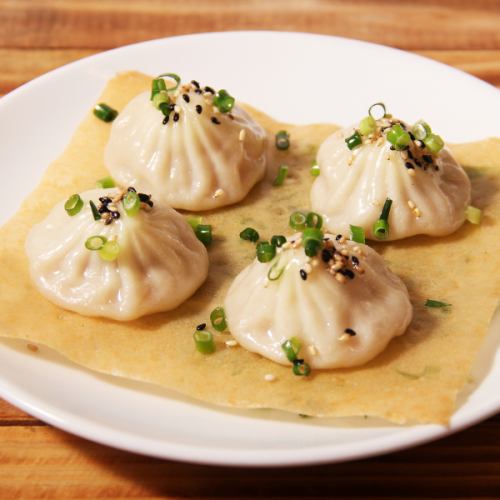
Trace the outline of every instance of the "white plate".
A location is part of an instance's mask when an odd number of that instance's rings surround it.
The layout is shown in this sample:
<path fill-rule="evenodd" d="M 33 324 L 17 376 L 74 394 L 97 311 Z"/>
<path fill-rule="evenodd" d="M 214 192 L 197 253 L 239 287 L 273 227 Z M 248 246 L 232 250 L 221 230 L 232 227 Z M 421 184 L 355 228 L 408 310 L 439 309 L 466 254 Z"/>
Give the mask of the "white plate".
<path fill-rule="evenodd" d="M 3 223 L 38 182 L 46 166 L 59 155 L 87 110 L 96 100 L 107 80 L 120 70 L 136 69 L 152 74 L 173 70 L 186 78 L 197 78 L 218 88 L 226 88 L 239 99 L 256 106 L 281 119 L 300 123 L 324 121 L 348 124 L 363 116 L 371 103 L 384 100 L 391 111 L 411 121 L 424 117 L 449 141 L 469 141 L 499 134 L 500 96 L 496 89 L 455 69 L 401 51 L 346 39 L 294 33 L 241 32 L 193 35 L 141 43 L 89 57 L 42 76 L 0 100 L 0 215 Z M 273 411 L 231 411 L 202 404 L 157 388 L 93 373 L 67 362 L 44 347 L 35 355 L 15 341 L 0 342 L 0 395 L 15 405 L 49 423 L 73 433 L 109 445 L 154 456 L 210 464 L 241 465 L 290 465 L 340 461 L 388 452 L 447 435 L 495 414 L 500 408 L 500 395 L 496 382 L 500 377 L 500 356 L 496 355 L 500 334 L 500 327 L 489 337 L 475 375 L 478 383 L 469 396 L 463 395 L 449 428 L 434 425 L 399 427 L 372 419 L 306 419 Z"/>

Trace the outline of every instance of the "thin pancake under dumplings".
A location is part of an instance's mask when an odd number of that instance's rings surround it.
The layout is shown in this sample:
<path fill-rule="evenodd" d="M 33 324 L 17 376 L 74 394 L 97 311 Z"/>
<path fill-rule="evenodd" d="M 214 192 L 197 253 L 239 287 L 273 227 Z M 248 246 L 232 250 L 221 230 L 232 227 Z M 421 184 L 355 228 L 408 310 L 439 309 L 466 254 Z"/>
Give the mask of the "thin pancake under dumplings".
<path fill-rule="evenodd" d="M 43 218 L 62 196 L 87 189 L 105 174 L 102 159 L 110 125 L 97 121 L 90 113 L 78 129 L 64 154 L 50 166 L 37 190 L 25 202 L 16 216 L 0 230 L 0 318 L 1 335 L 48 345 L 79 364 L 98 371 L 162 385 L 198 399 L 221 405 L 248 408 L 268 407 L 317 416 L 374 415 L 396 422 L 447 422 L 454 410 L 457 393 L 468 380 L 471 364 L 485 335 L 500 293 L 498 280 L 491 278 L 500 274 L 500 256 L 494 243 L 500 240 L 500 163 L 493 153 L 498 150 L 499 140 L 458 150 L 457 159 L 467 155 L 467 164 L 485 168 L 472 168 L 472 203 L 484 211 L 483 223 L 479 226 L 465 225 L 451 236 L 442 238 L 417 237 L 376 247 L 389 263 L 390 269 L 402 278 L 409 290 L 414 310 L 414 319 L 405 335 L 392 340 L 387 349 L 371 362 L 357 369 L 317 370 L 307 379 L 294 377 L 289 367 L 279 365 L 238 347 L 226 348 L 227 334 L 216 334 L 217 352 L 206 357 L 194 349 L 192 334 L 195 325 L 207 320 L 213 307 L 221 304 L 231 281 L 255 256 L 255 245 L 240 240 L 236 235 L 247 225 L 254 226 L 264 238 L 282 232 L 293 209 L 307 207 L 311 181 L 310 164 L 318 146 L 336 127 L 327 125 L 295 126 L 281 124 L 251 110 L 272 133 L 285 128 L 290 132 L 291 148 L 286 152 L 274 152 L 273 164 L 287 163 L 291 174 L 279 189 L 262 182 L 241 204 L 205 214 L 204 221 L 213 224 L 215 239 L 209 251 L 211 266 L 207 282 L 185 303 L 174 311 L 126 323 L 83 317 L 54 306 L 37 292 L 29 277 L 27 259 L 21 250 L 29 229 Z M 134 96 L 148 88 L 151 78 L 135 73 L 126 73 L 112 79 L 99 99 L 120 110 Z M 444 300 L 453 304 L 449 312 L 426 309 L 423 305 L 425 298 Z M 274 382 L 267 382 L 263 377 L 271 372 L 275 377 Z M 474 164 L 476 147 L 482 162 Z"/>

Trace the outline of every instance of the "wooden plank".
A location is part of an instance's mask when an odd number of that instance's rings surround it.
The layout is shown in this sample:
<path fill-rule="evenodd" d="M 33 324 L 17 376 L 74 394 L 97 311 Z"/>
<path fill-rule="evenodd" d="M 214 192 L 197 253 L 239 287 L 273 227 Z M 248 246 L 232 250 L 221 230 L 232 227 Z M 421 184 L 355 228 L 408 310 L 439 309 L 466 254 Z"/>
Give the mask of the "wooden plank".
<path fill-rule="evenodd" d="M 411 1 L 369 0 L 350 2 L 339 0 L 275 0 L 271 2 L 259 0 L 141 0 L 130 2 L 119 0 L 26 0 L 16 1 L 0 0 L 0 47 L 45 48 L 80 48 L 103 49 L 149 39 L 196 32 L 255 29 L 267 29 L 314 32 L 356 38 L 408 49 L 500 49 L 500 4 L 494 0 L 478 0 L 471 2 L 444 0 L 437 2 L 430 0 Z"/>
<path fill-rule="evenodd" d="M 44 498 L 78 498 L 177 497 L 228 496 L 232 498 L 246 498 L 256 495 L 266 498 L 276 497 L 331 496 L 356 497 L 368 494 L 383 497 L 413 498 L 437 495 L 468 497 L 496 497 L 500 489 L 500 422 L 495 419 L 443 441 L 381 458 L 341 464 L 314 467 L 266 469 L 240 469 L 183 464 L 175 462 L 158 460 L 116 450 L 84 440 L 49 427 L 15 428 L 0 427 L 0 441 L 2 445 L 0 456 L 0 498 L 16 498 L 22 493 L 23 497 Z M 471 443 L 469 435 L 475 435 Z M 478 440 L 483 442 L 482 446 L 477 445 Z"/>
<path fill-rule="evenodd" d="M 5 94 L 24 83 L 36 77 L 60 66 L 98 52 L 97 50 L 83 49 L 0 49 L 0 94 Z M 417 53 L 456 67 L 474 75 L 496 86 L 500 86 L 500 50 L 482 51 L 471 50 L 463 51 L 450 51 L 435 50 L 431 51 L 421 51 Z"/>
<path fill-rule="evenodd" d="M 0 400 L 0 426 L 13 425 L 28 425 L 40 422 L 33 417 L 27 414 L 21 410 L 1 399 Z"/>

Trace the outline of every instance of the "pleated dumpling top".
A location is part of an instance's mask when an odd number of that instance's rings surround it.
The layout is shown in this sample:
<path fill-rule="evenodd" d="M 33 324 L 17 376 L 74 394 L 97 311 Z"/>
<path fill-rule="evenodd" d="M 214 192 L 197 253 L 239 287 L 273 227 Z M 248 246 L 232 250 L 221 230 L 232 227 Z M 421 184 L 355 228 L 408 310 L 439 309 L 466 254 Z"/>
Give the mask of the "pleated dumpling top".
<path fill-rule="evenodd" d="M 369 247 L 346 239 L 339 235 L 324 234 L 323 247 L 315 257 L 307 257 L 304 248 L 304 240 L 300 234 L 295 234 L 277 252 L 276 257 L 268 262 L 260 262 L 256 259 L 236 277 L 227 294 L 224 305 L 229 331 L 243 347 L 281 364 L 289 364 L 291 360 L 283 346 L 288 341 L 301 346 L 296 361 L 304 360 L 312 368 L 335 368 L 356 366 L 365 363 L 382 352 L 392 338 L 404 333 L 412 317 L 412 310 L 407 289 L 403 282 L 387 268 L 382 257 Z"/>
<path fill-rule="evenodd" d="M 129 187 L 129 191 L 112 188 L 91 190 L 72 196 L 68 201 L 57 204 L 45 219 L 33 227 L 27 238 L 26 249 L 33 281 L 44 296 L 61 307 L 88 316 L 98 316 L 121 320 L 131 320 L 147 314 L 173 309 L 187 299 L 206 279 L 208 272 L 208 256 L 206 250 L 182 215 L 163 203 L 154 203 L 149 196 L 137 193 Z"/>
<path fill-rule="evenodd" d="M 105 163 L 114 178 L 123 185 L 133 185 L 140 189 L 153 194 L 157 200 L 163 201 L 175 208 L 197 211 L 212 209 L 236 203 L 244 198 L 255 184 L 265 175 L 267 133 L 248 113 L 236 104 L 234 98 L 223 90 L 216 92 L 210 87 L 202 87 L 196 81 L 183 85 L 177 81 L 178 86 L 173 90 L 159 90 L 141 93 L 131 100 L 113 123 L 109 140 L 105 152 Z M 152 82 L 165 81 L 160 77 Z"/>
<path fill-rule="evenodd" d="M 369 116 L 354 127 L 345 128 L 334 133 L 321 144 L 317 157 L 320 172 L 311 189 L 311 207 L 324 216 L 326 226 L 333 232 L 347 232 L 351 224 L 364 228 L 367 238 L 396 240 L 419 234 L 442 236 L 452 233 L 460 227 L 466 218 L 465 211 L 470 202 L 471 188 L 467 174 L 444 145 L 442 139 L 432 132 L 426 123 L 420 122 L 411 127 L 401 121 L 386 115 L 377 120 Z M 380 217 L 386 199 L 393 201 L 387 221 L 389 229 L 386 233 L 374 234 L 374 225 Z"/>

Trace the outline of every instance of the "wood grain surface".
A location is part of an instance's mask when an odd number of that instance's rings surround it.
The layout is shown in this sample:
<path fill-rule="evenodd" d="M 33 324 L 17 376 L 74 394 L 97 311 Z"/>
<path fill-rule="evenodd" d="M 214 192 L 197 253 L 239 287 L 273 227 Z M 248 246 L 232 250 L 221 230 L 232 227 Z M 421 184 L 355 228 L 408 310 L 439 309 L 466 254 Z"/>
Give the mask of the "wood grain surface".
<path fill-rule="evenodd" d="M 459 0 L 434 1 L 372 0 L 355 1 L 325 0 L 134 0 L 0 0 L 0 94 L 5 94 L 27 81 L 61 65 L 106 49 L 149 39 L 196 32 L 256 29 L 303 31 L 357 38 L 417 52 L 468 72 L 496 86 L 500 86 L 500 0 L 463 1 Z M 440 441 L 383 457 L 349 463 L 300 468 L 244 469 L 192 465 L 148 458 L 95 444 L 53 428 L 0 400 L 0 499 L 21 498 L 184 498 L 188 497 L 265 498 L 323 497 L 328 498 L 500 498 L 500 415 L 470 429 Z"/>

